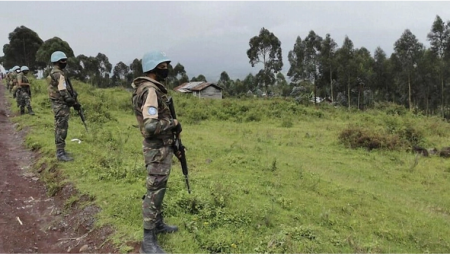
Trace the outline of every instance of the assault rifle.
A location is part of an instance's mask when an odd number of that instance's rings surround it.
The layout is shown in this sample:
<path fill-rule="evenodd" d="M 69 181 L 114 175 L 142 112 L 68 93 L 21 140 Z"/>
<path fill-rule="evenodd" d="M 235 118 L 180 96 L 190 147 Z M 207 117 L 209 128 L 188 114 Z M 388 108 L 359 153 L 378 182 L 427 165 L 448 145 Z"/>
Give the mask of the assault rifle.
<path fill-rule="evenodd" d="M 173 142 L 174 153 L 179 160 L 181 164 L 183 175 L 184 175 L 186 184 L 188 191 L 189 195 L 191 192 L 188 177 L 188 170 L 187 163 L 185 155 L 185 148 L 182 143 L 180 137 L 181 127 L 182 126 L 178 125 L 173 133 L 174 135 L 174 144 Z M 169 97 L 167 102 L 173 119 L 176 119 L 176 115 L 173 102 L 172 97 Z"/>
<path fill-rule="evenodd" d="M 85 122 L 85 118 L 83 110 L 77 99 L 78 94 L 74 91 L 71 83 L 69 79 L 66 76 L 65 81 L 66 79 L 66 84 L 68 85 L 69 89 L 67 90 L 68 92 L 74 99 L 77 104 L 80 105 L 79 109 L 77 110 L 78 114 L 80 117 L 87 132 L 88 132 L 88 130 L 87 126 Z"/>

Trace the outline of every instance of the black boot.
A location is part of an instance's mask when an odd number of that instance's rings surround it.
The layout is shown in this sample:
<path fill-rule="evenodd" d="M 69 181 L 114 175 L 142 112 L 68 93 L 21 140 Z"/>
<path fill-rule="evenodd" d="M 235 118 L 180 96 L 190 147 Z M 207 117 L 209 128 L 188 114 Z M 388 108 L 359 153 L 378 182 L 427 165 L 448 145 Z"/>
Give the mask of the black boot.
<path fill-rule="evenodd" d="M 69 161 L 73 161 L 73 158 L 72 158 L 65 153 L 64 149 L 58 149 L 56 155 L 58 160 L 61 161 L 65 161 L 65 162 Z"/>
<path fill-rule="evenodd" d="M 165 253 L 158 244 L 157 241 L 155 228 L 150 230 L 144 229 L 144 236 L 143 241 L 141 245 L 139 253 L 144 254 L 165 254 Z"/>
<path fill-rule="evenodd" d="M 28 109 L 28 113 L 31 115 L 35 115 L 35 113 L 33 111 L 31 106 L 29 106 Z"/>
<path fill-rule="evenodd" d="M 159 213 L 156 220 L 156 233 L 172 233 L 178 231 L 178 227 L 177 226 L 173 226 L 165 224 L 164 222 L 162 213 Z"/>

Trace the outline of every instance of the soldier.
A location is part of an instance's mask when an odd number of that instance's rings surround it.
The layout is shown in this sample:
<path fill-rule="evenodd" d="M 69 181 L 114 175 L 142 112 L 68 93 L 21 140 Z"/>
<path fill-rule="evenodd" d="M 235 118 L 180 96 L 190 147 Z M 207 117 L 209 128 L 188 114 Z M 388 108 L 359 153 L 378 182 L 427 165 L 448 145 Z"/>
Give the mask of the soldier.
<path fill-rule="evenodd" d="M 12 91 L 17 82 L 16 77 L 17 79 L 17 73 L 20 72 L 20 67 L 18 66 L 14 66 L 12 69 L 11 75 L 10 78 L 10 83 L 9 92 L 12 93 Z M 16 94 L 13 93 L 13 97 L 16 98 Z"/>
<path fill-rule="evenodd" d="M 167 102 L 167 89 L 162 83 L 168 75 L 168 65 L 171 61 L 163 52 L 155 51 L 144 55 L 142 61 L 144 76 L 136 78 L 131 85 L 134 89 L 132 100 L 134 110 L 141 133 L 144 137 L 143 146 L 144 159 L 147 171 L 147 176 L 146 185 L 147 191 L 143 198 L 142 208 L 143 216 L 144 236 L 139 253 L 165 253 L 158 244 L 156 234 L 161 233 L 170 233 L 178 230 L 177 226 L 169 226 L 164 223 L 162 207 L 164 197 L 172 163 L 173 149 L 172 150 L 173 138 L 173 129 L 180 125 L 177 120 L 172 118 Z"/>
<path fill-rule="evenodd" d="M 56 156 L 59 161 L 72 161 L 72 159 L 65 150 L 65 140 L 67 136 L 69 116 L 70 114 L 70 107 L 74 107 L 75 110 L 79 110 L 81 106 L 77 103 L 72 95 L 76 95 L 76 91 L 69 91 L 69 87 L 66 86 L 65 75 L 63 71 L 67 63 L 67 58 L 64 52 L 56 51 L 51 54 L 51 61 L 53 64 L 53 68 L 47 77 L 49 97 L 51 101 L 52 107 L 54 114 L 55 136 Z"/>
<path fill-rule="evenodd" d="M 6 72 L 5 76 L 4 81 L 6 85 L 7 90 L 9 90 L 9 70 L 6 70 Z"/>
<path fill-rule="evenodd" d="M 30 102 L 31 96 L 31 85 L 26 75 L 27 75 L 29 69 L 27 66 L 23 66 L 20 68 L 21 72 L 17 76 L 17 94 L 18 102 L 20 109 L 20 113 L 23 114 L 25 113 L 25 106 L 28 110 L 29 115 L 35 115 L 35 114 L 32 109 Z"/>

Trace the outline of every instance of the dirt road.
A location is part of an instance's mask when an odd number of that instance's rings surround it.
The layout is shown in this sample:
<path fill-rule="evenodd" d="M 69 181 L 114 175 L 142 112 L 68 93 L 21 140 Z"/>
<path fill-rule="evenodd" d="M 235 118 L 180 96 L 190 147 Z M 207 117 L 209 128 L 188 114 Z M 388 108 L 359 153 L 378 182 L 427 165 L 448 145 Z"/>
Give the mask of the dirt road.
<path fill-rule="evenodd" d="M 40 175 L 32 168 L 38 154 L 27 150 L 23 145 L 24 131 L 17 132 L 9 118 L 17 114 L 17 107 L 12 106 L 11 111 L 4 95 L 10 96 L 4 85 L 0 82 L 0 254 L 9 253 L 118 253 L 107 240 L 108 235 L 112 233 L 111 229 L 105 228 L 93 230 L 94 216 L 99 210 L 92 205 L 81 209 L 75 205 L 68 209 L 64 207 L 64 201 L 77 192 L 70 185 L 66 186 L 53 197 L 48 197 L 46 191 L 44 183 L 40 181 Z"/>

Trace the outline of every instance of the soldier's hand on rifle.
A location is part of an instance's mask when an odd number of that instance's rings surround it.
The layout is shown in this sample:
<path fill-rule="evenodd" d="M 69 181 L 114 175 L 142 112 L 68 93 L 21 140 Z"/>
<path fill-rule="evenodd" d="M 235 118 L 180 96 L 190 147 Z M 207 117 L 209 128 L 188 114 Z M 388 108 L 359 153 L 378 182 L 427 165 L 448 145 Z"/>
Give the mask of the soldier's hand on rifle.
<path fill-rule="evenodd" d="M 73 108 L 77 111 L 79 111 L 81 109 L 81 105 L 77 102 L 75 102 L 75 105 L 74 103 Z"/>
<path fill-rule="evenodd" d="M 174 119 L 175 128 L 174 126 L 174 128 L 177 134 L 180 134 L 182 132 L 182 128 L 181 125 L 177 119 Z"/>

